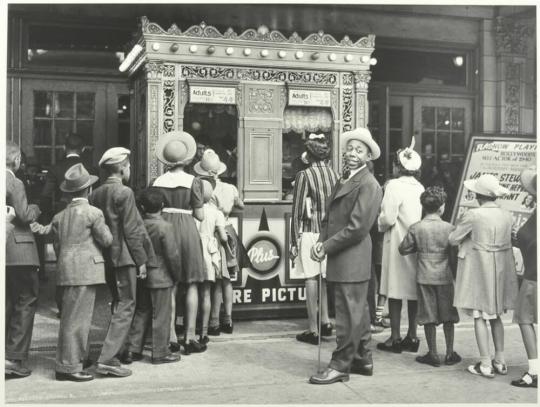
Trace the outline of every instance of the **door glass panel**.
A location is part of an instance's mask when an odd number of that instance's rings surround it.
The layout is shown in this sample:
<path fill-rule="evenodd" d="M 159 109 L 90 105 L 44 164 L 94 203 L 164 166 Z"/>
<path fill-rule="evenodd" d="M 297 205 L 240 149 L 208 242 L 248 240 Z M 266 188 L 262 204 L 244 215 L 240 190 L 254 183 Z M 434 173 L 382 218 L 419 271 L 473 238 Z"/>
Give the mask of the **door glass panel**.
<path fill-rule="evenodd" d="M 52 143 L 51 127 L 52 121 L 48 120 L 39 119 L 35 119 L 34 122 L 33 140 L 34 145 L 51 145 Z"/>
<path fill-rule="evenodd" d="M 390 106 L 390 128 L 393 129 L 402 129 L 403 123 L 403 108 L 400 106 Z"/>
<path fill-rule="evenodd" d="M 464 154 L 465 148 L 465 138 L 464 133 L 452 133 L 452 153 L 453 155 L 458 154 Z"/>
<path fill-rule="evenodd" d="M 73 132 L 73 121 L 71 120 L 57 120 L 55 124 L 56 128 L 56 132 L 55 143 L 57 145 L 63 145 L 65 142 L 67 136 L 72 132 Z"/>
<path fill-rule="evenodd" d="M 439 133 L 437 136 L 437 154 L 440 158 L 444 155 L 449 156 L 450 152 L 450 134 L 445 132 L 446 133 Z"/>
<path fill-rule="evenodd" d="M 77 93 L 76 98 L 77 96 L 77 118 L 86 118 L 90 119 L 94 118 L 94 93 Z"/>
<path fill-rule="evenodd" d="M 422 129 L 435 129 L 435 108 L 431 107 L 422 107 Z"/>
<path fill-rule="evenodd" d="M 435 150 L 435 132 L 432 131 L 422 132 L 422 151 L 424 155 L 432 155 Z"/>
<path fill-rule="evenodd" d="M 74 106 L 73 93 L 58 93 L 57 96 L 55 106 L 55 116 L 59 118 L 72 118 L 74 115 Z"/>
<path fill-rule="evenodd" d="M 454 131 L 459 130 L 457 131 L 462 131 L 464 128 L 464 117 L 465 109 L 459 108 L 455 108 L 453 109 L 452 110 L 452 130 Z"/>
<path fill-rule="evenodd" d="M 440 130 L 449 130 L 450 128 L 450 109 L 448 108 L 438 108 L 437 111 L 437 129 Z"/>
<path fill-rule="evenodd" d="M 403 147 L 402 144 L 402 131 L 400 130 L 390 130 L 390 152 L 391 154 L 395 154 L 397 150 Z"/>
<path fill-rule="evenodd" d="M 88 120 L 78 120 L 76 124 L 76 133 L 83 138 L 83 141 L 84 145 L 92 146 L 93 144 L 93 129 L 94 121 Z"/>
<path fill-rule="evenodd" d="M 34 91 L 34 117 L 51 117 L 52 96 L 52 92 L 38 91 Z"/>

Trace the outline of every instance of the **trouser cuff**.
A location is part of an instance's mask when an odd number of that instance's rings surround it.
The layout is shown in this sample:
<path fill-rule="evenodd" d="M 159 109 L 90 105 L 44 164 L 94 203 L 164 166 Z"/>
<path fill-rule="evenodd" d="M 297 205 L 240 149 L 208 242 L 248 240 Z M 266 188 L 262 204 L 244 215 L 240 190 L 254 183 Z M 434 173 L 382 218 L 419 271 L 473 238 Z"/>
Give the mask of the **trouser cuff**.
<path fill-rule="evenodd" d="M 83 371 L 83 367 L 82 363 L 80 363 L 72 365 L 65 365 L 56 363 L 55 370 L 56 372 L 61 373 L 70 373 L 68 374 L 78 373 Z"/>

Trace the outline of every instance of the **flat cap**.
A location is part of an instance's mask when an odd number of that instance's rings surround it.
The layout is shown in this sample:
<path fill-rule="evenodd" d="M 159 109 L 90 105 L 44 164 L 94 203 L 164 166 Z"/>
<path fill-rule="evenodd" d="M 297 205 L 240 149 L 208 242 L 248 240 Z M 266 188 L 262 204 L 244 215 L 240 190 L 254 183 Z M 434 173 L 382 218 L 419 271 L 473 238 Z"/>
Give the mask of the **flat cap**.
<path fill-rule="evenodd" d="M 106 165 L 116 164 L 121 162 L 130 155 L 130 150 L 123 147 L 114 147 L 109 149 L 104 153 L 99 161 L 99 166 Z"/>

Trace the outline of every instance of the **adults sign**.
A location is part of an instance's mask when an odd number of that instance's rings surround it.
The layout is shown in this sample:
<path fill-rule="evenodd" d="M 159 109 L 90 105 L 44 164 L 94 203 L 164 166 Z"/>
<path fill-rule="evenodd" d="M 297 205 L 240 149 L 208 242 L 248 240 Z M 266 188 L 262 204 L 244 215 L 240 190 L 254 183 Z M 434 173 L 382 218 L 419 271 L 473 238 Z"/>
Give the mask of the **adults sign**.
<path fill-rule="evenodd" d="M 327 107 L 331 107 L 331 96 L 329 91 L 317 91 L 313 90 L 293 89 L 289 89 L 289 97 L 288 104 L 291 106 L 306 106 Z"/>
<path fill-rule="evenodd" d="M 212 87 L 194 86 L 190 86 L 190 103 L 215 104 L 236 104 L 236 92 L 234 88 L 220 87 Z"/>

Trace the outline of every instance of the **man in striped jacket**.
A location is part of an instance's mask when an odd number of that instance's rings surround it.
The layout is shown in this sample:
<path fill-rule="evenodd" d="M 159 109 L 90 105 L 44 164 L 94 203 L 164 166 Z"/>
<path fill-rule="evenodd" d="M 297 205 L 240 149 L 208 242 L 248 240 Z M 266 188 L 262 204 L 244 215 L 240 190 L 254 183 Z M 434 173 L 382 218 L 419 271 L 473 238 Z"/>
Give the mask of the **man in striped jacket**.
<path fill-rule="evenodd" d="M 291 244 L 290 253 L 292 259 L 296 259 L 296 268 L 297 274 L 305 278 L 306 292 L 306 302 L 309 328 L 295 337 L 299 341 L 317 345 L 321 336 L 330 336 L 332 332 L 332 326 L 329 319 L 326 291 L 325 270 L 326 262 L 319 263 L 311 259 L 310 254 L 311 248 L 318 240 L 322 220 L 325 214 L 326 202 L 338 180 L 337 174 L 326 163 L 330 150 L 329 143 L 324 134 L 310 134 L 306 142 L 306 153 L 310 166 L 296 174 L 293 194 Z M 318 292 L 318 274 L 323 273 L 322 285 L 321 314 L 321 332 L 318 332 L 317 314 Z"/>

